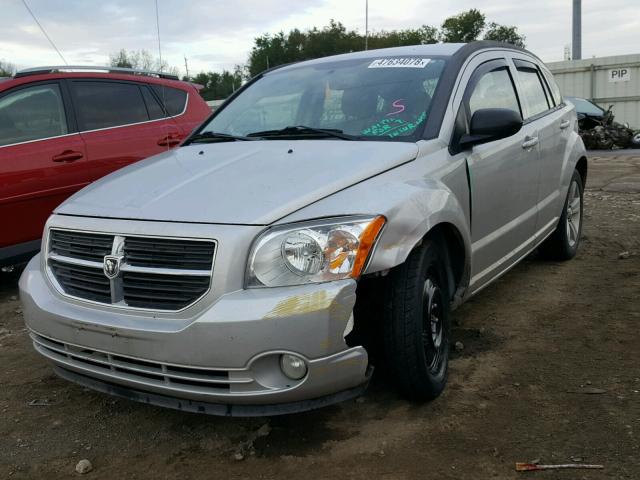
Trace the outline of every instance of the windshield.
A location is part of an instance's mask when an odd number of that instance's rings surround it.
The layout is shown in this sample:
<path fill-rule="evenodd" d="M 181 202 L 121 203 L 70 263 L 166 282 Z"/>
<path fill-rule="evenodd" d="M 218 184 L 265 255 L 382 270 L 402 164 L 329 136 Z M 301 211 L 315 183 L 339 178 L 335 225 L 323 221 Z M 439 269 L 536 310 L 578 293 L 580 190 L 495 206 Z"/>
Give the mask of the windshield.
<path fill-rule="evenodd" d="M 422 132 L 428 119 L 429 107 L 444 65 L 444 60 L 417 56 L 413 57 L 388 57 L 357 59 L 321 63 L 273 71 L 249 86 L 200 130 L 200 133 L 213 132 L 239 136 L 245 136 L 261 132 L 279 130 L 295 126 L 336 131 L 365 140 L 414 140 Z M 298 129 L 300 136 L 308 135 L 308 130 Z"/>
<path fill-rule="evenodd" d="M 574 97 L 565 97 L 576 106 L 576 113 L 582 113 L 587 115 L 598 116 L 603 115 L 604 111 L 602 108 L 591 102 L 585 99 Z"/>

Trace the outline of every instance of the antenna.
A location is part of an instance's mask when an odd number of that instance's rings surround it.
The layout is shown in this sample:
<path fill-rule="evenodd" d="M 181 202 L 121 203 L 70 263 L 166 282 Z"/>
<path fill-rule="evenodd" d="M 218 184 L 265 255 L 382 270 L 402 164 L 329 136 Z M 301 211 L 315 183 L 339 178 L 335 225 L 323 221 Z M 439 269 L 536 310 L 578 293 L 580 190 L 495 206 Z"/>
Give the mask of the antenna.
<path fill-rule="evenodd" d="M 23 4 L 31 16 L 42 32 L 53 48 L 61 58 L 65 65 L 69 65 L 66 60 L 60 51 L 56 46 L 36 17 L 28 5 L 26 0 L 22 0 Z"/>
<path fill-rule="evenodd" d="M 188 80 L 190 79 L 189 75 L 188 62 L 186 55 L 184 55 L 184 59 L 185 65 L 186 76 Z"/>
<path fill-rule="evenodd" d="M 163 69 L 162 55 L 161 46 L 160 32 L 159 19 L 158 3 L 158 0 L 155 0 L 156 25 L 157 29 L 158 50 L 159 54 L 159 69 L 161 73 Z"/>
<path fill-rule="evenodd" d="M 162 72 L 163 68 L 160 33 L 159 18 L 158 0 L 155 0 L 156 23 L 157 31 L 158 48 L 159 56 L 159 71 Z M 165 86 L 161 85 L 162 98 L 162 102 L 165 112 L 169 117 L 169 112 L 167 111 L 165 97 Z M 166 134 L 167 143 L 166 141 L 167 151 L 171 148 L 170 146 L 169 139 L 170 135 L 169 128 L 167 125 L 167 136 Z"/>

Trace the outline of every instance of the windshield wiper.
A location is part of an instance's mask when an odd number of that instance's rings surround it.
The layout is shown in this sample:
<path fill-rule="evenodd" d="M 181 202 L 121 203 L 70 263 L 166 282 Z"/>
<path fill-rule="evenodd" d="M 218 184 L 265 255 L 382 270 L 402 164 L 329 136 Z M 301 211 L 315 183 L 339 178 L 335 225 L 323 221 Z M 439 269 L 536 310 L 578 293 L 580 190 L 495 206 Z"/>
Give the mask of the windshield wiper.
<path fill-rule="evenodd" d="M 247 137 L 254 137 L 269 138 L 302 136 L 323 137 L 328 137 L 339 138 L 345 140 L 354 140 L 358 138 L 352 135 L 346 134 L 341 130 L 335 129 L 329 129 L 317 128 L 300 125 L 296 126 L 288 126 L 284 128 L 275 130 L 269 130 L 254 132 L 247 134 Z"/>
<path fill-rule="evenodd" d="M 192 135 L 184 145 L 187 145 L 193 143 L 205 143 L 223 141 L 246 141 L 257 140 L 254 138 L 249 138 L 244 136 L 240 136 L 219 132 L 206 131 L 193 135 Z"/>

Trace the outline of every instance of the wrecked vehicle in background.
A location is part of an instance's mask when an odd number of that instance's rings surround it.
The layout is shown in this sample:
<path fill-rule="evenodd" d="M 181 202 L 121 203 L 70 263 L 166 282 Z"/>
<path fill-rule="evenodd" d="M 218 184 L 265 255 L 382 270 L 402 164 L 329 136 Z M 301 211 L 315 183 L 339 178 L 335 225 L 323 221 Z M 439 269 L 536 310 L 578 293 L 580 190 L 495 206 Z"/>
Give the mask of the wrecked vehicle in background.
<path fill-rule="evenodd" d="M 606 110 L 593 102 L 583 98 L 569 96 L 564 98 L 575 105 L 578 118 L 579 133 L 582 138 L 586 148 L 592 150 L 603 150 L 633 148 L 640 148 L 640 131 L 635 131 L 629 127 L 628 123 L 623 124 L 614 121 L 614 116 L 611 104 Z"/>

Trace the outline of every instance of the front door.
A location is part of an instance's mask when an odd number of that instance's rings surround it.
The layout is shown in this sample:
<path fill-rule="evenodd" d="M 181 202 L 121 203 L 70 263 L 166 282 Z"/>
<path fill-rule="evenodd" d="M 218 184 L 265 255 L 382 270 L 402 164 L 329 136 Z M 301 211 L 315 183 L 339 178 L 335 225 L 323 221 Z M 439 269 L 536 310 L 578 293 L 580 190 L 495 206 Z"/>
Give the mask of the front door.
<path fill-rule="evenodd" d="M 471 285 L 472 291 L 477 289 L 517 261 L 533 242 L 536 221 L 539 167 L 538 134 L 534 125 L 526 123 L 517 134 L 497 141 L 474 146 L 466 158 L 470 184 L 472 251 L 473 256 Z M 475 111 L 486 108 L 509 108 L 523 115 L 511 70 L 505 60 L 493 60 L 479 66 L 472 76 L 464 96 L 460 114 L 470 119 Z"/>
<path fill-rule="evenodd" d="M 8 248 L 17 248 L 26 243 L 36 244 L 41 237 L 44 224 L 53 209 L 74 192 L 88 184 L 90 180 L 86 168 L 87 161 L 85 147 L 80 135 L 70 128 L 60 85 L 56 82 L 29 85 L 10 90 L 0 96 L 0 217 L 2 224 L 0 228 L 0 248 L 5 248 L 3 256 L 17 255 L 21 251 L 9 252 Z"/>

